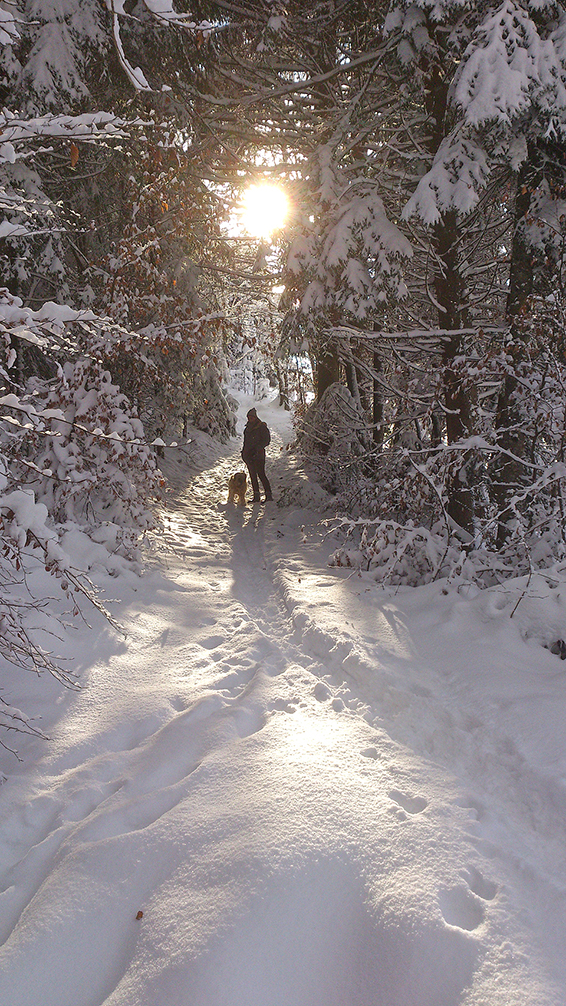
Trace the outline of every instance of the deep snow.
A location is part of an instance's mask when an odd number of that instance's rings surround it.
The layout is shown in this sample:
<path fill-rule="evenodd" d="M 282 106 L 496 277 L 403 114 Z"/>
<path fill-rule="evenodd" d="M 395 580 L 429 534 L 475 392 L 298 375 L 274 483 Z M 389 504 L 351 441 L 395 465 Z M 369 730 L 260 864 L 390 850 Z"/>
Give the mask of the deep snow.
<path fill-rule="evenodd" d="M 566 1000 L 566 741 L 566 664 L 546 647 L 566 635 L 566 579 L 537 576 L 485 591 L 444 591 L 443 584 L 394 591 L 325 564 L 336 542 L 320 522 L 328 501 L 281 446 L 292 438 L 288 415 L 271 403 L 258 402 L 257 411 L 273 429 L 269 466 L 277 504 L 242 510 L 225 504 L 227 477 L 239 464 L 237 440 L 223 453 L 203 437 L 165 463 L 174 491 L 142 577 L 93 571 L 126 633 L 123 637 L 98 616 L 58 645 L 84 686 L 70 693 L 48 678 L 30 682 L 3 668 L 4 693 L 42 716 L 51 740 L 20 739 L 21 764 L 4 751 L 0 809 L 0 1003 L 12 1006 L 507 1006 L 562 1006 Z M 241 397 L 239 431 L 251 400 Z"/>

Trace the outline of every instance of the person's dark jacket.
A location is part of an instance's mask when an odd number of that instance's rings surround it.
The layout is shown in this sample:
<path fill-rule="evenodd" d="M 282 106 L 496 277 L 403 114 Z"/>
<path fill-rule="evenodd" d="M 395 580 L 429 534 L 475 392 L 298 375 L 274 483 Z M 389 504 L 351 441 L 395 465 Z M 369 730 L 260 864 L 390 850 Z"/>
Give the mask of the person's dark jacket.
<path fill-rule="evenodd" d="M 266 423 L 258 419 L 252 422 L 248 421 L 244 429 L 244 437 L 241 455 L 244 461 L 265 460 L 265 448 L 270 442 L 270 434 Z"/>

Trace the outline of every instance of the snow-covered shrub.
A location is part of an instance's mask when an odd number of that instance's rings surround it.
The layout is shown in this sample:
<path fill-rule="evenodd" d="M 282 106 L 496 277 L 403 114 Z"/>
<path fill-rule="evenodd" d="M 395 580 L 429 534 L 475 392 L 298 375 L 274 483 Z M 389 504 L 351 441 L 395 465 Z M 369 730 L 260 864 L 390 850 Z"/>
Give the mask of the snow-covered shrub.
<path fill-rule="evenodd" d="M 79 615 L 81 597 L 100 610 L 112 621 L 88 579 L 72 566 L 69 556 L 61 546 L 59 532 L 52 526 L 46 505 L 36 502 L 34 490 L 14 486 L 14 479 L 9 473 L 7 458 L 0 454 L 0 656 L 5 664 L 21 671 L 39 673 L 46 671 L 67 687 L 77 687 L 78 683 L 73 673 L 65 669 L 38 640 L 37 628 L 48 629 L 50 636 L 62 610 L 57 601 L 57 596 L 63 603 L 63 608 L 74 617 Z M 44 736 L 42 731 L 25 712 L 14 706 L 0 693 L 0 732 L 14 731 Z M 0 734 L 0 746 L 13 751 Z"/>
<path fill-rule="evenodd" d="M 465 389 L 469 404 L 468 421 L 475 433 L 447 445 L 446 431 L 438 414 L 438 373 L 420 368 L 415 379 L 402 385 L 393 370 L 386 375 L 391 388 L 400 387 L 398 399 L 392 396 L 384 409 L 384 448 L 367 453 L 359 480 L 343 487 L 336 497 L 337 511 L 353 522 L 350 535 L 335 557 L 337 563 L 371 570 L 379 579 L 408 583 L 425 582 L 432 577 L 469 577 L 483 583 L 562 562 L 566 554 L 566 374 L 563 349 L 566 332 L 566 311 L 559 295 L 533 299 L 512 336 L 488 338 L 481 333 L 454 364 L 457 383 Z M 454 520 L 453 498 L 461 491 L 471 518 L 464 529 Z M 392 521 L 397 526 L 395 550 L 383 545 Z M 404 437 L 401 419 L 404 415 L 411 438 Z M 364 522 L 368 529 L 361 547 Z M 437 552 L 446 556 L 439 566 Z"/>
<path fill-rule="evenodd" d="M 89 345 L 89 351 L 100 357 L 129 401 L 133 403 L 150 440 L 157 436 L 178 439 L 183 436 L 187 425 L 191 424 L 224 440 L 233 434 L 235 418 L 227 396 L 222 387 L 221 362 L 207 341 L 212 335 L 205 337 L 202 332 L 208 325 L 214 331 L 219 319 L 202 317 L 185 323 L 176 330 L 153 325 L 139 332 L 118 328 L 102 335 Z"/>
<path fill-rule="evenodd" d="M 128 402 L 99 365 L 86 358 L 64 365 L 56 382 L 35 382 L 34 394 L 2 396 L 3 416 L 0 432 L 0 656 L 7 665 L 38 673 L 46 671 L 67 686 L 75 687 L 75 679 L 39 640 L 38 629 L 57 634 L 61 618 L 82 616 L 82 601 L 99 609 L 112 622 L 87 575 L 75 566 L 65 545 L 73 529 L 87 531 L 91 552 L 97 551 L 97 560 L 111 571 L 134 556 L 141 530 L 153 524 L 151 500 L 158 497 L 162 481 L 150 449 L 144 442 L 141 423 L 127 411 Z M 0 694 L 0 729 L 41 734 L 41 730 Z"/>
<path fill-rule="evenodd" d="M 515 573 L 517 568 L 502 558 L 490 555 L 486 549 L 467 550 L 455 537 L 451 539 L 442 527 L 430 529 L 422 526 L 414 526 L 410 520 L 403 525 L 391 520 L 373 522 L 359 521 L 344 523 L 345 541 L 329 558 L 329 566 L 354 568 L 367 572 L 379 583 L 391 585 L 418 586 L 442 578 L 456 584 L 463 582 L 479 582 L 486 586 Z"/>
<path fill-rule="evenodd" d="M 33 403 L 40 414 L 34 429 L 29 431 L 22 446 L 25 457 L 13 459 L 13 469 L 34 491 L 38 501 L 44 503 L 55 524 L 73 521 L 83 526 L 94 527 L 108 521 L 124 529 L 142 529 L 153 524 L 151 501 L 159 498 L 163 480 L 158 470 L 153 453 L 146 443 L 142 424 L 132 413 L 130 404 L 111 379 L 110 374 L 92 359 L 82 358 L 61 368 L 58 381 L 46 383 L 35 381 Z M 28 457 L 33 459 L 33 468 L 29 467 Z"/>
<path fill-rule="evenodd" d="M 346 489 L 357 483 L 363 470 L 363 460 L 368 450 L 365 442 L 366 424 L 353 398 L 347 388 L 337 383 L 327 389 L 318 403 L 313 403 L 307 410 L 297 432 L 301 450 L 308 470 L 325 489 L 332 492 Z"/>
<path fill-rule="evenodd" d="M 329 566 L 353 568 L 366 572 L 378 583 L 414 587 L 440 579 L 445 580 L 447 586 L 470 582 L 486 588 L 511 577 L 527 574 L 566 562 L 566 546 L 559 533 L 550 525 L 542 535 L 535 532 L 515 537 L 502 548 L 497 549 L 494 544 L 470 543 L 463 544 L 456 535 L 450 535 L 444 526 L 439 524 L 431 529 L 408 522 L 403 524 L 388 520 L 378 521 L 344 521 L 341 526 L 345 541 L 329 558 Z"/>
<path fill-rule="evenodd" d="M 41 641 L 58 634 L 62 623 L 84 615 L 82 601 L 99 609 L 111 621 L 86 573 L 91 562 L 78 564 L 71 559 L 68 546 L 82 536 L 95 562 L 112 572 L 131 564 L 142 531 L 153 523 L 152 502 L 159 496 L 162 480 L 140 422 L 106 370 L 91 357 L 76 357 L 78 335 L 108 333 L 109 320 L 49 302 L 35 312 L 5 290 L 0 291 L 0 375 L 2 382 L 0 429 L 0 654 L 2 665 L 37 672 L 46 671 L 68 686 L 76 683 Z M 16 709 L 0 694 L 0 729 L 40 733 L 21 710 Z M 26 360 L 34 353 L 42 371 L 56 376 L 25 380 Z M 74 354 L 75 360 L 58 367 L 56 360 L 66 354 Z"/>
<path fill-rule="evenodd" d="M 509 503 L 505 541 L 498 540 L 500 514 L 489 492 L 489 466 L 499 454 L 498 448 L 477 437 L 465 442 L 430 452 L 407 451 L 374 485 L 368 479 L 336 499 L 341 509 L 348 512 L 341 522 L 345 540 L 331 558 L 331 564 L 367 570 L 379 582 L 415 586 L 446 576 L 451 582 L 474 581 L 485 586 L 507 577 L 545 568 L 566 559 L 566 541 L 564 517 L 566 498 L 566 464 L 554 462 L 542 471 L 538 477 L 518 488 Z M 470 535 L 454 524 L 447 511 L 449 488 L 454 471 L 467 473 L 476 503 L 475 533 Z"/>
<path fill-rule="evenodd" d="M 220 384 L 218 369 L 214 359 L 210 356 L 206 365 L 202 365 L 198 373 L 193 375 L 192 392 L 192 421 L 196 428 L 222 440 L 235 434 L 235 415 L 231 404 L 233 400 L 224 392 Z"/>

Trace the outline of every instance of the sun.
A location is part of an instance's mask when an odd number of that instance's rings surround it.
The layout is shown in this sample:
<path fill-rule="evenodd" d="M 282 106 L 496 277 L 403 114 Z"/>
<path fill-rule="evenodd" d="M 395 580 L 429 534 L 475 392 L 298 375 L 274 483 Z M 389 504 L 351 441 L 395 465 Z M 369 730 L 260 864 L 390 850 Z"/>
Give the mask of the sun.
<path fill-rule="evenodd" d="M 284 191 L 278 186 L 266 183 L 254 185 L 247 189 L 244 195 L 241 211 L 241 222 L 246 231 L 257 238 L 268 238 L 283 226 L 289 211 L 288 199 Z"/>

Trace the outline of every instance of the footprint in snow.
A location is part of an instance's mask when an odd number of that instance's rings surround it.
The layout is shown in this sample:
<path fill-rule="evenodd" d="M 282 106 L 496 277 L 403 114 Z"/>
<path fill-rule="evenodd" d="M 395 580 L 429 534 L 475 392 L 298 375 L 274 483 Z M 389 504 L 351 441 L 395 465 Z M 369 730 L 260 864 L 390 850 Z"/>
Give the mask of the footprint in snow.
<path fill-rule="evenodd" d="M 330 696 L 330 690 L 324 683 L 320 681 L 315 686 L 313 690 L 313 694 L 317 701 L 322 702 L 326 701 Z"/>
<path fill-rule="evenodd" d="M 403 809 L 407 813 L 411 815 L 415 815 L 423 812 L 428 805 L 428 801 L 423 797 L 416 796 L 412 797 L 404 794 L 397 790 L 391 790 L 388 796 Z"/>
<path fill-rule="evenodd" d="M 200 645 L 204 648 L 211 650 L 215 649 L 221 645 L 226 641 L 224 636 L 218 635 L 212 635 L 200 641 Z"/>
<path fill-rule="evenodd" d="M 442 916 L 447 925 L 466 931 L 472 931 L 478 928 L 485 919 L 485 910 L 483 904 L 477 896 L 467 888 L 461 886 L 439 891 L 439 904 Z"/>
<path fill-rule="evenodd" d="M 486 879 L 476 867 L 471 866 L 460 873 L 466 883 L 466 887 L 460 885 L 450 889 L 444 889 L 439 892 L 439 904 L 442 915 L 446 923 L 450 926 L 468 931 L 472 931 L 478 928 L 485 919 L 485 903 L 493 900 L 497 893 L 497 885 L 491 881 Z"/>
<path fill-rule="evenodd" d="M 461 875 L 466 882 L 471 891 L 481 899 L 486 901 L 490 901 L 494 899 L 497 893 L 498 889 L 496 884 L 484 878 L 480 871 L 476 868 L 471 866 L 466 870 L 461 871 Z"/>
<path fill-rule="evenodd" d="M 485 814 L 485 809 L 483 805 L 473 797 L 464 797 L 464 798 L 456 800 L 456 805 L 461 807 L 469 812 L 471 818 L 476 821 L 481 821 Z"/>
<path fill-rule="evenodd" d="M 240 738 L 244 739 L 260 731 L 265 725 L 266 720 L 263 712 L 257 709 L 240 707 L 232 713 L 234 719 L 237 732 Z"/>

